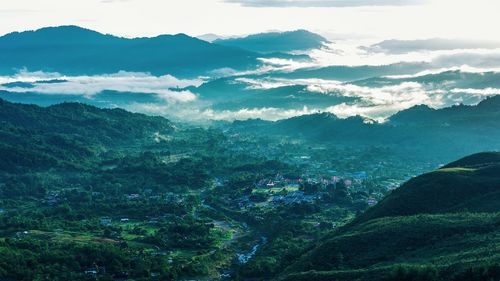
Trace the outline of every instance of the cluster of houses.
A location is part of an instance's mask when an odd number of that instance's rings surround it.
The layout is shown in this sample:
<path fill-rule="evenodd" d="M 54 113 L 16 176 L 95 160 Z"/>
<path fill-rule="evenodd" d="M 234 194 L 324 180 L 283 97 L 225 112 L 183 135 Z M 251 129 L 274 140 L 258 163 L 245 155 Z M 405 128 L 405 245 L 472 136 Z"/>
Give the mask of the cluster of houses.
<path fill-rule="evenodd" d="M 243 210 L 252 208 L 258 204 L 261 206 L 265 205 L 270 207 L 282 205 L 286 205 L 298 203 L 313 203 L 322 198 L 322 194 L 326 189 L 327 186 L 335 186 L 341 181 L 346 187 L 350 188 L 362 185 L 367 178 L 366 172 L 359 172 L 357 173 L 348 174 L 349 178 L 334 176 L 329 178 L 319 177 L 308 177 L 292 179 L 285 177 L 279 173 L 272 177 L 268 178 L 262 178 L 255 183 L 255 187 L 259 193 L 263 193 L 269 196 L 264 202 L 258 203 L 254 202 L 250 196 L 245 195 L 233 200 L 233 204 L 238 208 Z M 306 184 L 321 185 L 320 192 L 316 192 L 312 194 L 304 192 L 300 187 Z M 213 181 L 215 186 L 223 186 L 223 181 L 217 179 Z M 377 201 L 370 197 L 367 201 L 367 205 L 374 205 Z"/>
<path fill-rule="evenodd" d="M 293 191 L 295 192 L 290 192 L 285 195 L 275 195 L 271 197 L 271 202 L 276 205 L 280 205 L 282 204 L 287 205 L 297 203 L 312 203 L 317 200 L 321 200 L 321 195 L 318 194 L 314 195 L 307 195 L 302 191 Z"/>
<path fill-rule="evenodd" d="M 52 191 L 45 196 L 44 201 L 47 204 L 52 206 L 58 204 L 61 200 L 62 199 L 59 192 L 53 191 Z"/>
<path fill-rule="evenodd" d="M 301 184 L 302 183 L 302 179 L 291 179 L 285 178 L 280 174 L 278 173 L 274 178 L 262 179 L 257 182 L 256 185 L 257 188 L 272 188 L 279 187 L 292 186 L 297 186 Z"/>
<path fill-rule="evenodd" d="M 307 195 L 302 191 L 293 191 L 288 193 L 284 195 L 278 195 L 278 194 L 270 196 L 263 204 L 267 206 L 272 207 L 280 205 L 288 205 L 296 203 L 296 204 L 305 203 L 312 203 L 316 200 L 322 199 L 320 194 L 312 195 Z M 239 209 L 244 210 L 257 206 L 257 204 L 251 200 L 249 196 L 242 196 L 237 199 L 233 201 Z"/>
<path fill-rule="evenodd" d="M 313 203 L 318 200 L 322 200 L 322 195 L 327 189 L 327 187 L 335 187 L 341 182 L 349 191 L 355 194 L 358 191 L 366 189 L 364 184 L 368 178 L 367 172 L 360 172 L 343 174 L 342 176 L 332 176 L 328 178 L 322 177 L 307 177 L 294 179 L 286 178 L 281 173 L 269 178 L 262 178 L 255 183 L 255 188 L 257 188 L 258 192 L 266 194 L 268 197 L 264 202 L 258 203 L 254 202 L 251 197 L 245 195 L 233 200 L 233 204 L 240 209 L 249 209 L 257 205 L 271 207 L 281 205 L 287 205 L 297 203 Z M 381 194 L 376 193 L 356 199 L 356 201 L 361 201 L 369 206 L 373 206 L 378 203 L 378 199 L 384 196 Z M 307 193 L 299 187 L 307 184 L 316 185 L 320 186 L 318 192 L 311 193 Z M 222 186 L 224 181 L 217 180 L 218 186 Z"/>
<path fill-rule="evenodd" d="M 370 207 L 375 205 L 379 202 L 374 198 L 370 197 L 371 198 L 368 198 L 366 202 Z"/>
<path fill-rule="evenodd" d="M 92 277 L 97 277 L 98 275 L 102 275 L 106 274 L 106 268 L 103 266 L 100 267 L 95 264 L 91 267 L 88 268 L 83 272 L 87 275 L 94 276 Z"/>
<path fill-rule="evenodd" d="M 169 192 L 162 194 L 154 194 L 152 190 L 153 189 L 145 189 L 143 193 L 142 194 L 134 193 L 129 194 L 125 194 L 124 197 L 127 201 L 137 201 L 141 200 L 156 201 L 163 200 L 168 203 L 175 202 L 181 202 L 184 200 L 182 196 L 174 193 L 173 192 Z"/>
<path fill-rule="evenodd" d="M 350 187 L 358 185 L 362 185 L 363 183 L 368 177 L 366 172 L 358 172 L 356 173 L 352 173 L 346 174 L 342 176 L 331 176 L 330 178 L 320 177 L 321 178 L 313 177 L 308 177 L 304 178 L 292 179 L 286 178 L 282 175 L 278 173 L 275 177 L 271 178 L 264 178 L 259 180 L 255 185 L 257 188 L 296 187 L 306 183 L 311 184 L 320 184 L 323 186 L 331 185 L 335 185 L 341 181 L 346 187 Z"/>
<path fill-rule="evenodd" d="M 131 201 L 138 200 L 142 197 L 141 196 L 140 194 L 126 194 L 125 196 L 127 200 Z"/>
<path fill-rule="evenodd" d="M 101 217 L 99 220 L 100 224 L 103 226 L 111 226 L 112 224 L 112 218 L 110 217 Z"/>

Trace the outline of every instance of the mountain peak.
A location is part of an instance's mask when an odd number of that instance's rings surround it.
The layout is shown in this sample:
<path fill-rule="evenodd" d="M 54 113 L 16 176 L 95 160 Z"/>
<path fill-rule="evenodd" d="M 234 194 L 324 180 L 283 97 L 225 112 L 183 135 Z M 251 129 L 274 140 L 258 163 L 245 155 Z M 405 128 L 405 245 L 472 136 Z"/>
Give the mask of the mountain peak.
<path fill-rule="evenodd" d="M 463 168 L 472 168 L 474 167 L 495 164 L 500 164 L 500 152 L 483 152 L 468 156 L 454 162 L 448 164 L 440 169 Z"/>
<path fill-rule="evenodd" d="M 500 109 L 500 95 L 495 96 L 489 97 L 480 102 L 477 106 L 479 108 L 484 110 L 488 110 L 499 111 Z"/>
<path fill-rule="evenodd" d="M 17 32 L 10 33 L 4 36 L 0 37 L 0 46 L 9 44 L 12 45 L 27 45 L 34 46 L 42 44 L 85 44 L 101 42 L 102 43 L 108 43 L 114 40 L 120 40 L 121 38 L 110 35 L 106 35 L 89 29 L 73 25 L 65 25 L 67 26 L 46 27 L 31 31 Z"/>
<path fill-rule="evenodd" d="M 58 35 L 63 34 L 67 35 L 74 34 L 84 34 L 105 35 L 93 30 L 74 25 L 64 25 L 62 26 L 45 27 L 38 29 L 19 32 L 13 32 L 5 35 L 4 37 L 18 35 L 34 34 L 51 35 Z"/>
<path fill-rule="evenodd" d="M 246 70 L 259 64 L 257 54 L 236 48 L 213 44 L 182 34 L 128 39 L 104 34 L 77 26 L 49 27 L 31 31 L 13 33 L 0 37 L 0 71 L 8 73 L 14 73 L 16 69 L 26 68 L 30 71 L 46 71 L 57 72 L 68 75 L 88 75 L 108 73 L 115 73 L 120 71 L 147 72 L 156 75 L 170 74 L 180 77 L 195 77 L 205 75 L 214 69 L 227 68 L 239 70 Z"/>
<path fill-rule="evenodd" d="M 214 42 L 221 45 L 237 47 L 261 53 L 286 52 L 321 48 L 328 40 L 320 35 L 308 31 L 303 29 L 298 30 L 281 32 L 271 32 L 255 34 L 240 38 L 222 39 L 215 40 Z"/>
<path fill-rule="evenodd" d="M 398 112 L 390 117 L 389 120 L 392 123 L 411 123 L 420 122 L 429 118 L 432 118 L 433 114 L 436 110 L 426 105 L 422 104 L 423 105 L 416 105 L 404 110 Z"/>

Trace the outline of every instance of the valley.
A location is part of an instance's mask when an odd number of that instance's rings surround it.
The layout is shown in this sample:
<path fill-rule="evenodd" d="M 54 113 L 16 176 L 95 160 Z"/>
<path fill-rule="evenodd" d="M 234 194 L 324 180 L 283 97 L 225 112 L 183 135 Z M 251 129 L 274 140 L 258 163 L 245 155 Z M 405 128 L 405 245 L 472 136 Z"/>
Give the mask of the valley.
<path fill-rule="evenodd" d="M 284 138 L 278 134 L 262 134 L 242 124 L 222 124 L 208 128 L 173 123 L 163 118 L 130 113 L 119 109 L 101 109 L 87 105 L 67 103 L 44 108 L 1 101 L 0 114 L 3 120 L 1 157 L 11 162 L 3 162 L 0 189 L 3 198 L 0 202 L 1 248 L 6 254 L 0 258 L 0 268 L 17 280 L 29 280 L 45 276 L 86 280 L 101 280 L 125 278 L 140 280 L 163 279 L 232 280 L 259 278 L 304 278 L 291 274 L 294 260 L 300 264 L 317 242 L 371 218 L 397 193 L 399 185 L 411 178 L 439 167 L 440 163 L 425 155 L 409 155 L 395 151 L 391 146 L 338 143 L 290 135 Z M 444 175 L 474 172 L 475 168 L 447 166 L 442 169 Z M 470 204 L 480 204 L 494 211 L 495 204 L 476 203 L 473 199 Z M 486 223 L 494 223 L 494 217 L 484 217 Z M 25 265 L 37 264 L 33 270 L 26 270 Z M 407 207 L 412 203 L 397 200 Z M 341 249 L 344 261 L 349 259 Z M 78 259 L 67 260 L 68 255 Z"/>
<path fill-rule="evenodd" d="M 500 281 L 500 45 L 497 34 L 499 2 L 487 0 L 465 1 L 437 0 L 166 0 L 44 0 L 3 0 L 0 15 L 0 281 L 484 281 Z"/>

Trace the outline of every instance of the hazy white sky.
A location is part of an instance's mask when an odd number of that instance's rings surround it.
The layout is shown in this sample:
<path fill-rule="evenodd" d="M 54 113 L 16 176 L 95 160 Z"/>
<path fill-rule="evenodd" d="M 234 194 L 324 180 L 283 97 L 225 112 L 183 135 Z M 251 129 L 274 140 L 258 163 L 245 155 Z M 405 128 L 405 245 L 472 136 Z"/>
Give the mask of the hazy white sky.
<path fill-rule="evenodd" d="M 271 30 L 290 30 L 302 28 L 321 33 L 332 39 L 343 37 L 367 37 L 380 39 L 393 38 L 402 38 L 406 39 L 439 37 L 458 38 L 476 38 L 497 40 L 500 23 L 500 1 L 496 0 L 69 0 L 1 0 L 0 11 L 0 34 L 58 25 L 77 25 L 108 33 L 130 37 L 177 33 L 186 33 L 190 35 L 213 33 L 224 35 L 246 34 Z"/>

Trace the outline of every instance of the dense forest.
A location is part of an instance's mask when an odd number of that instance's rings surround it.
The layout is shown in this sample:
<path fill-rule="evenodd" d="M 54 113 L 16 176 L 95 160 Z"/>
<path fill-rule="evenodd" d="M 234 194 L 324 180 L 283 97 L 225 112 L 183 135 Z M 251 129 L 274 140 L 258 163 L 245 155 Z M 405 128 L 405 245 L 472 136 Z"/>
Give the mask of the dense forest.
<path fill-rule="evenodd" d="M 315 206 L 316 196 L 303 194 L 309 188 L 299 186 L 297 179 L 303 177 L 304 170 L 296 164 L 277 157 L 267 157 L 267 152 L 281 153 L 289 145 L 272 140 L 253 140 L 228 136 L 218 129 L 205 129 L 173 123 L 163 118 L 130 113 L 120 109 L 102 109 L 82 104 L 68 103 L 45 107 L 9 103 L 2 100 L 0 104 L 1 127 L 0 208 L 1 249 L 0 276 L 6 280 L 113 280 L 126 278 L 136 280 L 194 278 L 219 278 L 234 272 L 244 264 L 238 261 L 238 255 L 244 256 L 263 240 L 280 239 L 291 232 L 317 235 L 328 230 L 328 224 L 324 216 L 334 211 L 339 219 L 347 216 L 356 208 L 363 208 L 348 200 L 337 206 L 322 208 Z M 273 188 L 257 188 L 258 181 L 278 176 L 294 179 L 295 183 L 289 185 L 283 180 Z M 298 198 L 291 204 L 275 204 L 270 201 L 275 193 L 285 195 L 289 192 Z M 311 215 L 319 216 L 327 226 L 315 230 L 309 221 Z M 257 149 L 261 154 L 252 153 Z"/>
<path fill-rule="evenodd" d="M 192 279 L 248 280 L 496 280 L 499 276 L 498 166 L 500 157 L 495 152 L 474 155 L 412 179 L 395 190 L 407 178 L 433 169 L 437 163 L 422 163 L 419 157 L 403 157 L 384 146 L 347 146 L 255 133 L 251 126 L 243 133 L 237 133 L 234 128 L 242 129 L 242 123 L 234 124 L 228 131 L 227 124 L 204 128 L 175 123 L 163 118 L 132 113 L 119 109 L 102 109 L 78 103 L 67 103 L 46 107 L 16 104 L 0 100 L 0 253 L 0 277 L 4 280 L 175 280 Z"/>

